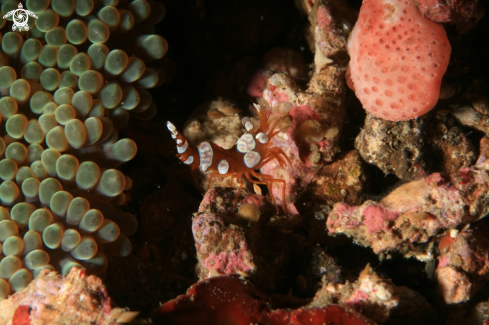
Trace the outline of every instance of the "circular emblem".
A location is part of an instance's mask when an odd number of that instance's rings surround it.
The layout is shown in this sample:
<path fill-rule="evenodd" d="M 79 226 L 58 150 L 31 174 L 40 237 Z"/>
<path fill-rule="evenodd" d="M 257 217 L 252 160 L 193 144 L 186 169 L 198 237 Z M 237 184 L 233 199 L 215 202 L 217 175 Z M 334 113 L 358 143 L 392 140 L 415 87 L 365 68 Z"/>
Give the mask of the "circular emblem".
<path fill-rule="evenodd" d="M 35 14 L 28 10 L 23 9 L 23 5 L 19 2 L 18 9 L 9 11 L 3 18 L 5 19 L 9 17 L 12 17 L 13 23 L 12 30 L 15 31 L 18 29 L 20 31 L 24 30 L 27 31 L 29 30 L 28 21 L 29 16 L 36 18 L 39 18 Z"/>

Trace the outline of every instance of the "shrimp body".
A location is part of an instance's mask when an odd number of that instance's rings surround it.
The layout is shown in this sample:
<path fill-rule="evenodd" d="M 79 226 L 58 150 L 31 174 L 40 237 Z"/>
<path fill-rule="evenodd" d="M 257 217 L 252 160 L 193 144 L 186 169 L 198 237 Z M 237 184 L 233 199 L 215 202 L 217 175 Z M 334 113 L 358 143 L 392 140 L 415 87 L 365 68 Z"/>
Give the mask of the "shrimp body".
<path fill-rule="evenodd" d="M 188 165 L 193 169 L 200 167 L 202 171 L 210 173 L 209 182 L 209 188 L 213 177 L 231 177 L 232 184 L 235 178 L 240 185 L 237 196 L 234 203 L 233 211 L 236 205 L 239 195 L 244 183 L 241 179 L 244 175 L 251 183 L 267 185 L 270 194 L 274 203 L 278 210 L 275 199 L 272 193 L 272 189 L 273 183 L 281 183 L 283 196 L 282 199 L 284 212 L 286 212 L 285 197 L 285 193 L 286 181 L 279 179 L 274 179 L 272 176 L 260 173 L 258 170 L 267 163 L 273 160 L 277 160 L 282 167 L 291 162 L 281 148 L 272 146 L 271 139 L 280 132 L 275 130 L 279 119 L 270 123 L 269 117 L 256 105 L 260 121 L 260 125 L 256 127 L 248 117 L 243 118 L 242 122 L 247 132 L 241 136 L 233 147 L 229 149 L 225 149 L 213 143 L 207 142 L 202 142 L 195 148 L 190 147 L 186 139 L 176 128 L 171 122 L 167 122 L 167 126 L 177 143 L 177 156 L 183 162 Z"/>

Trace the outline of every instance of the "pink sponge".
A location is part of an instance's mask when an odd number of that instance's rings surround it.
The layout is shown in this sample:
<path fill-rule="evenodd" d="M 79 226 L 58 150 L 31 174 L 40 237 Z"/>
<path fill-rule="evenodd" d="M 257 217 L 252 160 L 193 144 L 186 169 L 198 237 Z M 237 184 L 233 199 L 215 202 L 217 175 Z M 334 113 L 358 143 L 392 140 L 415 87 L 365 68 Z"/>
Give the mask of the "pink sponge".
<path fill-rule="evenodd" d="M 356 94 L 362 103 L 364 108 L 375 116 L 393 121 L 406 120 L 414 118 L 424 114 L 431 110 L 437 102 L 439 95 L 441 80 L 447 68 L 451 49 L 444 28 L 440 25 L 425 18 L 421 15 L 412 0 L 364 0 L 360 12 L 358 20 L 348 40 L 348 51 L 351 58 L 350 65 L 351 81 L 353 82 Z"/>

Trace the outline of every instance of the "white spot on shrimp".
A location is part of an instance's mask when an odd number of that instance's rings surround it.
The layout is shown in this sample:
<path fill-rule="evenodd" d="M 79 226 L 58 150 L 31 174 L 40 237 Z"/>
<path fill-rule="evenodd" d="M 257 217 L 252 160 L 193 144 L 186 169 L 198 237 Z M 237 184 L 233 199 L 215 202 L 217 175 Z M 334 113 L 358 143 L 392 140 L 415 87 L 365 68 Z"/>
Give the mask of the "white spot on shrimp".
<path fill-rule="evenodd" d="M 213 152 L 212 147 L 209 142 L 202 142 L 197 146 L 199 154 L 200 160 L 200 165 L 201 169 L 205 172 L 209 167 L 212 163 L 213 157 Z"/>
<path fill-rule="evenodd" d="M 242 119 L 242 123 L 245 127 L 247 131 L 249 131 L 254 128 L 252 121 L 251 123 L 251 119 L 247 117 L 245 117 Z"/>
<path fill-rule="evenodd" d="M 268 137 L 265 133 L 261 132 L 256 135 L 256 139 L 261 143 L 263 143 L 263 144 L 268 142 Z"/>
<path fill-rule="evenodd" d="M 222 159 L 219 163 L 217 168 L 219 173 L 222 174 L 226 174 L 228 171 L 230 166 L 229 165 L 228 161 L 226 159 Z"/>
<path fill-rule="evenodd" d="M 237 141 L 236 146 L 237 144 L 237 150 L 242 153 L 246 153 L 251 151 L 252 150 L 256 147 L 256 143 L 254 139 L 252 134 L 248 133 L 246 133 Z"/>
<path fill-rule="evenodd" d="M 181 146 L 177 146 L 177 149 L 178 153 L 183 153 L 187 150 L 188 146 L 188 143 L 185 139 L 185 143 Z"/>
<path fill-rule="evenodd" d="M 188 156 L 187 160 L 183 162 L 185 163 L 184 164 L 190 165 L 191 164 L 195 161 L 194 160 L 193 156 Z"/>
<path fill-rule="evenodd" d="M 243 158 L 245 166 L 249 168 L 253 168 L 257 166 L 260 162 L 261 161 L 261 157 L 259 153 L 254 151 L 249 151 L 251 152 L 246 153 Z"/>

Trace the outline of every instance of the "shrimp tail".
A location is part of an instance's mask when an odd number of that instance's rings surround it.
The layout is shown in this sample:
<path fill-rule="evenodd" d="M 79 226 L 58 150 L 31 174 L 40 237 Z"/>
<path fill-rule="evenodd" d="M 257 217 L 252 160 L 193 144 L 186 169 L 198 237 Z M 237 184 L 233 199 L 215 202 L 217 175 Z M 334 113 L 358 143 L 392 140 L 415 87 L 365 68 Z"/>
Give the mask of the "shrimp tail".
<path fill-rule="evenodd" d="M 190 146 L 187 140 L 178 130 L 172 122 L 168 121 L 167 123 L 167 127 L 170 132 L 173 139 L 175 139 L 177 146 L 177 152 L 176 156 L 185 164 L 190 166 L 193 169 L 199 167 L 200 163 L 200 159 L 199 154 L 197 149 Z"/>

